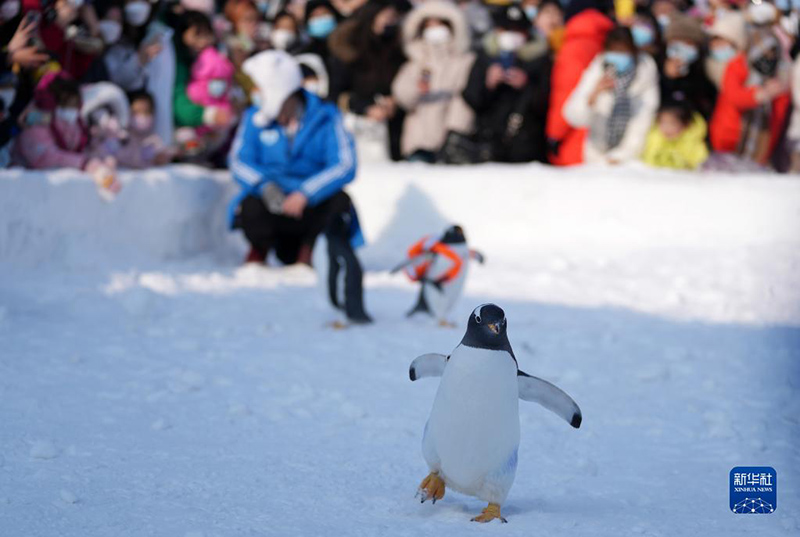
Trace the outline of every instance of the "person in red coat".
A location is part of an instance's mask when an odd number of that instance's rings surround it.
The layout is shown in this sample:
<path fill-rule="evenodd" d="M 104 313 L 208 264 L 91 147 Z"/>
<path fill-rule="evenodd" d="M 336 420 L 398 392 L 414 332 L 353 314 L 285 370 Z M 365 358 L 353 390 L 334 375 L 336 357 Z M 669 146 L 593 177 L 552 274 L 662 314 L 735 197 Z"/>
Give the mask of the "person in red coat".
<path fill-rule="evenodd" d="M 565 119 L 562 113 L 563 106 L 579 82 L 585 70 L 597 54 L 602 51 L 606 35 L 614 26 L 612 20 L 604 14 L 613 9 L 610 3 L 603 0 L 572 0 L 567 9 L 567 20 L 563 45 L 555 59 L 552 71 L 550 100 L 547 117 L 546 128 L 549 150 L 549 159 L 551 164 L 562 166 L 580 164 L 583 160 L 583 146 L 587 130 L 573 128 Z"/>
<path fill-rule="evenodd" d="M 710 126 L 711 145 L 715 151 L 723 153 L 736 153 L 761 165 L 768 163 L 778 143 L 791 101 L 786 67 L 781 60 L 780 44 L 771 32 L 754 36 L 746 52 L 740 51 L 728 64 L 725 70 L 719 95 Z"/>

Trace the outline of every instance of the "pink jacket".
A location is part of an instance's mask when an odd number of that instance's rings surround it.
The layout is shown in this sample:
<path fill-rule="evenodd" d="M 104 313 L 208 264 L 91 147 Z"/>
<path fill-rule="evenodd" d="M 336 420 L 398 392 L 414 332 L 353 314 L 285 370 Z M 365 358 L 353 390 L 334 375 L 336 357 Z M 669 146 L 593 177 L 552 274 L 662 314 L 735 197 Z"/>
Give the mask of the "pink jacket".
<path fill-rule="evenodd" d="M 31 126 L 23 130 L 16 140 L 12 152 L 12 163 L 31 169 L 69 168 L 82 169 L 85 165 L 88 156 L 84 150 L 84 144 L 80 144 L 71 150 L 60 145 L 50 125 L 43 124 Z"/>
<path fill-rule="evenodd" d="M 205 107 L 212 106 L 232 109 L 229 96 L 235 70 L 234 65 L 222 54 L 211 46 L 202 51 L 192 66 L 190 83 L 187 87 L 187 94 L 190 100 Z M 224 81 L 226 85 L 223 93 L 216 97 L 211 95 L 209 91 L 209 83 L 213 81 Z"/>

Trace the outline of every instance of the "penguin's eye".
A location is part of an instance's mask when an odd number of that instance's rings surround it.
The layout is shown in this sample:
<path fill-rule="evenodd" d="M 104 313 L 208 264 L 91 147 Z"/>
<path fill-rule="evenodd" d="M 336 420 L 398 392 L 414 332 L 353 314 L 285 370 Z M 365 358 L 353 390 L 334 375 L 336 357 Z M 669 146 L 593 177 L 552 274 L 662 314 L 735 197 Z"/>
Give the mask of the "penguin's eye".
<path fill-rule="evenodd" d="M 478 315 L 476 315 L 475 318 L 477 324 L 481 324 L 482 320 L 480 316 Z"/>

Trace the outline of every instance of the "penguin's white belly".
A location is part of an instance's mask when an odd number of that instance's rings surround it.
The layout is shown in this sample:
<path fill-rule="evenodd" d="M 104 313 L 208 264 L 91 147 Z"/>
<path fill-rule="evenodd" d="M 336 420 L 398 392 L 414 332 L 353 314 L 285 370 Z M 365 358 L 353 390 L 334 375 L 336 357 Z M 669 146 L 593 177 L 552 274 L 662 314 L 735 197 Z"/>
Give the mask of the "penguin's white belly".
<path fill-rule="evenodd" d="M 469 250 L 466 244 L 461 245 L 450 245 L 451 249 L 462 259 L 462 266 L 456 277 L 441 285 L 441 290 L 430 284 L 424 284 L 423 294 L 434 318 L 444 320 L 461 295 L 465 283 L 469 262 Z M 427 275 L 428 279 L 435 280 L 444 275 L 452 265 L 452 261 L 441 255 L 437 255 L 428 270 Z"/>
<path fill-rule="evenodd" d="M 441 472 L 447 486 L 457 491 L 474 496 L 489 502 L 503 503 L 514 480 L 519 440 L 518 386 L 516 364 L 507 352 L 459 346 L 450 357 L 439 386 L 423 440 L 423 452 L 430 467 Z"/>

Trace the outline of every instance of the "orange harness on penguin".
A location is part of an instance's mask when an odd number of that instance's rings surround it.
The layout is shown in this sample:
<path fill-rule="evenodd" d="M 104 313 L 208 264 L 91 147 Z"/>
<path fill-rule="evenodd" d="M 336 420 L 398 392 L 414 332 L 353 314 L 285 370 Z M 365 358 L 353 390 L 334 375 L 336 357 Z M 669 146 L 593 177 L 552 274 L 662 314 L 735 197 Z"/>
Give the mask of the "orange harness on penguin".
<path fill-rule="evenodd" d="M 483 256 L 478 252 L 468 248 L 463 230 L 460 226 L 450 226 L 441 237 L 425 237 L 411 246 L 408 251 L 408 258 L 394 269 L 393 273 L 402 269 L 411 280 L 422 284 L 417 304 L 407 315 L 410 316 L 420 312 L 428 313 L 442 322 L 446 322 L 446 316 L 455 304 L 463 289 L 470 259 L 475 259 L 483 264 Z"/>

